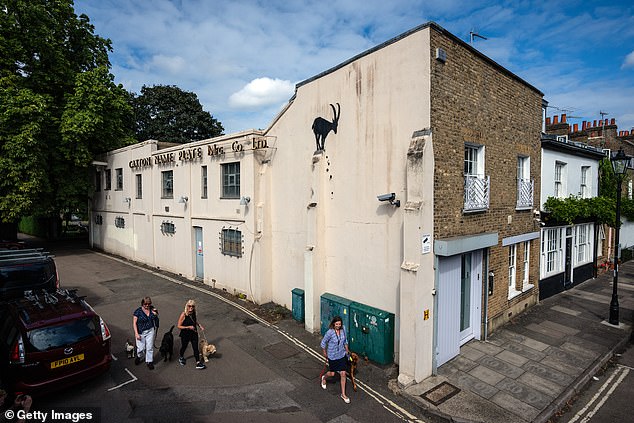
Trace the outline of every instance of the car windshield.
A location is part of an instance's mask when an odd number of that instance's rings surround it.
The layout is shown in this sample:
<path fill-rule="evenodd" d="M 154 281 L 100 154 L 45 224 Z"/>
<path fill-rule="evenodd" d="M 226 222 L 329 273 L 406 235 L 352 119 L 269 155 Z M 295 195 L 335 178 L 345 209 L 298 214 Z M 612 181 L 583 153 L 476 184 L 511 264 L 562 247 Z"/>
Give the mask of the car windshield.
<path fill-rule="evenodd" d="M 1 285 L 7 288 L 20 287 L 26 284 L 40 284 L 45 283 L 55 276 L 55 271 L 54 266 L 50 263 L 36 263 L 38 264 L 20 265 L 0 268 L 0 279 Z"/>
<path fill-rule="evenodd" d="M 52 326 L 31 330 L 28 335 L 29 342 L 35 351 L 45 351 L 53 349 L 72 345 L 83 340 L 96 336 L 97 332 L 96 329 L 97 325 L 93 318 L 85 318 L 66 322 L 60 325 Z"/>

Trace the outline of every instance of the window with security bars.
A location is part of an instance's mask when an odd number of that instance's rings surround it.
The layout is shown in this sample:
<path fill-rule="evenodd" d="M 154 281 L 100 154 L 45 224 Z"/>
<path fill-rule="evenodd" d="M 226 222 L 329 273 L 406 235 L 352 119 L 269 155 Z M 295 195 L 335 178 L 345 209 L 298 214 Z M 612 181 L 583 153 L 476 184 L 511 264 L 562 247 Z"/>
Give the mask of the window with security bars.
<path fill-rule="evenodd" d="M 235 162 L 233 163 L 227 163 L 222 165 L 222 198 L 240 198 L 240 162 Z"/>
<path fill-rule="evenodd" d="M 533 182 L 530 177 L 530 157 L 524 156 L 519 156 L 517 162 L 517 197 L 516 208 L 525 208 L 532 207 L 533 201 Z"/>
<path fill-rule="evenodd" d="M 488 209 L 489 205 L 489 177 L 484 175 L 484 146 L 480 146 L 471 144 L 465 144 L 464 155 L 464 205 L 464 211 L 469 212 L 480 211 Z"/>
<path fill-rule="evenodd" d="M 237 257 L 242 257 L 242 235 L 240 230 L 236 229 L 229 229 L 222 229 L 221 236 L 221 250 L 222 254 Z"/>

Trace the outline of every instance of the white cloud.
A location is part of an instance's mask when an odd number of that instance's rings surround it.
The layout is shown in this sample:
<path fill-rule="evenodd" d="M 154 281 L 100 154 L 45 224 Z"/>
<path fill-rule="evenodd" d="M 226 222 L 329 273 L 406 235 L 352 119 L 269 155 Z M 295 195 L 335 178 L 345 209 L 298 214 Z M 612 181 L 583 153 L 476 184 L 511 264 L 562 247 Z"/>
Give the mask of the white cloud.
<path fill-rule="evenodd" d="M 254 79 L 237 92 L 236 92 L 229 97 L 229 106 L 236 108 L 255 108 L 282 102 L 289 99 L 293 95 L 295 87 L 293 83 L 287 80 L 273 79 L 266 77 Z"/>
<path fill-rule="evenodd" d="M 622 68 L 634 67 L 634 51 L 633 51 L 627 55 L 621 67 Z"/>
<path fill-rule="evenodd" d="M 161 71 L 165 71 L 170 74 L 175 75 L 180 74 L 186 68 L 187 64 L 186 60 L 181 57 L 177 56 L 168 56 L 159 54 L 152 57 L 150 64 L 150 66 L 156 70 Z"/>

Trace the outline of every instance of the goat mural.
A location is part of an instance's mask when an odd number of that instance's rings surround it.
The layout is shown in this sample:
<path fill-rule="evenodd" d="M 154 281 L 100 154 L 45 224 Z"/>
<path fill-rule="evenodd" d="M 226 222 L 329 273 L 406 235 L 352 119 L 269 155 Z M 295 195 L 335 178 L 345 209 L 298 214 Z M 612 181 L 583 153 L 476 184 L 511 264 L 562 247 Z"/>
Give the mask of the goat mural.
<path fill-rule="evenodd" d="M 337 107 L 336 110 L 334 105 L 330 104 L 333 111 L 333 118 L 332 122 L 329 121 L 321 117 L 317 117 L 314 121 L 312 125 L 312 129 L 315 135 L 316 143 L 316 147 L 317 151 L 323 151 L 325 148 L 325 140 L 328 134 L 332 130 L 336 135 L 337 131 L 338 122 L 340 114 L 340 107 L 339 103 L 336 103 Z"/>

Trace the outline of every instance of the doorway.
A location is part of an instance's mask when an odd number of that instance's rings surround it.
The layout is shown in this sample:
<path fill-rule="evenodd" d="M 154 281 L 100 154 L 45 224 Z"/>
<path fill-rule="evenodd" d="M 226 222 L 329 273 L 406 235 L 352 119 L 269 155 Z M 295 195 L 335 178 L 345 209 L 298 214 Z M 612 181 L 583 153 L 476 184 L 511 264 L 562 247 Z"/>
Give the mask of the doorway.
<path fill-rule="evenodd" d="M 195 236 L 195 256 L 196 276 L 196 280 L 204 281 L 204 263 L 203 240 L 203 228 L 194 226 Z"/>

